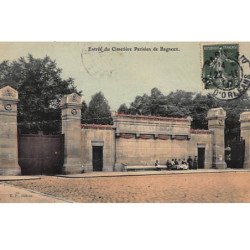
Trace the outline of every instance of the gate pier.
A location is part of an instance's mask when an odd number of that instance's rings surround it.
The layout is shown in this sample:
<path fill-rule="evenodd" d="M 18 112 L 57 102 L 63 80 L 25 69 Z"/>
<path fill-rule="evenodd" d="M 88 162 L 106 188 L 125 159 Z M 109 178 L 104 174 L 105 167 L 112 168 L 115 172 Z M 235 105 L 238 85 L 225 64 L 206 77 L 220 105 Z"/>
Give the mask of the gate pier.
<path fill-rule="evenodd" d="M 241 136 L 245 141 L 245 158 L 243 167 L 249 169 L 250 169 L 250 111 L 248 111 L 240 114 L 241 132 Z"/>
<path fill-rule="evenodd" d="M 82 103 L 81 96 L 75 93 L 73 93 L 63 97 L 61 101 L 62 117 L 62 132 L 64 135 L 64 159 L 63 172 L 66 174 L 77 173 L 81 173 L 82 169 L 81 168 L 81 111 Z"/>
<path fill-rule="evenodd" d="M 208 118 L 208 126 L 209 130 L 213 132 L 213 167 L 220 169 L 225 169 L 226 167 L 224 152 L 225 148 L 224 135 L 225 120 L 226 116 L 226 111 L 222 108 L 213 108 L 208 111 L 207 120 Z"/>
<path fill-rule="evenodd" d="M 7 86 L 0 89 L 0 175 L 21 175 L 21 170 L 18 164 L 18 155 L 17 132 L 17 114 L 18 92 L 9 86 Z"/>

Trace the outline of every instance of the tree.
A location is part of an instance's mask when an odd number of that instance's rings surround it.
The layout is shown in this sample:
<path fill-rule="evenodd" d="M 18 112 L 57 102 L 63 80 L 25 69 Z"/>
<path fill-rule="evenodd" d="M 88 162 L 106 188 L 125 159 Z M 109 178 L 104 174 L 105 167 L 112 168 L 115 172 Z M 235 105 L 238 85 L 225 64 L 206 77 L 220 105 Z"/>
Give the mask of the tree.
<path fill-rule="evenodd" d="M 150 109 L 151 106 L 150 101 L 150 97 L 148 95 L 144 94 L 143 96 L 136 96 L 134 101 L 130 104 L 129 113 L 132 114 L 137 115 L 135 114 L 142 115 L 149 115 L 151 114 Z"/>
<path fill-rule="evenodd" d="M 82 120 L 83 123 L 92 124 L 112 124 L 112 120 L 110 108 L 108 102 L 104 96 L 102 92 L 99 92 L 94 95 L 93 95 L 88 107 L 86 111 L 83 115 Z"/>
<path fill-rule="evenodd" d="M 151 94 L 149 100 L 149 105 L 148 110 L 150 110 L 150 114 L 156 116 L 166 116 L 166 111 L 167 97 L 164 95 L 162 93 L 159 89 L 155 88 L 154 87 L 151 91 Z"/>
<path fill-rule="evenodd" d="M 205 95 L 200 94 L 202 93 L 198 93 L 194 98 L 192 104 L 192 105 L 190 108 L 191 116 L 193 119 L 192 124 L 192 128 L 197 129 L 208 129 L 208 123 L 206 118 L 207 116 L 208 110 L 212 108 L 216 108 L 219 107 L 219 103 L 211 94 Z"/>
<path fill-rule="evenodd" d="M 84 123 L 84 120 L 86 117 L 88 109 L 88 107 L 85 101 L 82 102 L 81 115 L 81 122 Z"/>
<path fill-rule="evenodd" d="M 219 102 L 219 106 L 224 108 L 227 114 L 227 116 L 225 122 L 225 133 L 226 143 L 230 140 L 236 137 L 240 137 L 240 121 L 239 123 L 240 113 L 250 109 L 250 99 L 247 93 L 245 93 L 245 94 L 236 99 L 229 101 L 221 101 Z"/>
<path fill-rule="evenodd" d="M 178 90 L 176 92 L 172 92 L 166 97 L 158 88 L 153 88 L 151 91 L 150 96 L 146 94 L 136 96 L 134 101 L 130 105 L 130 106 L 126 111 L 127 113 L 134 114 L 144 115 L 161 116 L 184 117 L 190 115 L 190 111 L 189 108 L 191 104 L 194 93 Z M 123 110 L 125 107 L 121 106 L 118 110 Z"/>
<path fill-rule="evenodd" d="M 250 109 L 250 99 L 246 93 L 237 99 L 229 101 L 223 101 L 216 99 L 210 94 L 203 95 L 199 93 L 190 92 L 182 90 L 177 90 L 170 93 L 166 96 L 160 92 L 157 88 L 152 88 L 150 97 L 145 94 L 141 96 L 140 95 L 136 96 L 134 101 L 131 103 L 129 109 L 123 105 L 120 106 L 119 113 L 122 109 L 124 113 L 144 115 L 166 116 L 171 117 L 184 117 L 191 116 L 193 120 L 191 126 L 195 129 L 208 129 L 207 113 L 209 109 L 214 108 L 221 107 L 225 109 L 227 113 L 227 117 L 225 123 L 225 138 L 226 142 L 240 135 L 240 129 L 239 116 L 242 111 Z"/>
<path fill-rule="evenodd" d="M 125 107 L 123 103 L 119 108 L 117 112 L 121 112 L 136 115 L 136 114 L 141 115 L 148 115 L 157 116 L 155 115 L 165 116 L 166 109 L 164 105 L 166 104 L 166 96 L 164 96 L 161 92 L 161 91 L 156 88 L 153 88 L 150 95 L 144 94 L 142 96 L 138 95 L 136 96 L 134 101 L 131 103 L 129 108 Z"/>
<path fill-rule="evenodd" d="M 122 103 L 118 109 L 118 113 L 124 114 L 128 114 L 129 112 L 129 110 L 126 104 L 124 102 L 123 105 Z"/>
<path fill-rule="evenodd" d="M 19 92 L 19 97 L 20 101 L 18 105 L 18 128 L 24 133 L 35 133 L 42 130 L 45 133 L 60 133 L 60 128 L 61 114 L 59 104 L 63 95 L 75 92 L 81 95 L 81 92 L 77 91 L 73 78 L 69 78 L 65 80 L 61 78 L 62 69 L 57 67 L 56 61 L 52 60 L 47 56 L 41 59 L 35 58 L 29 54 L 26 58 L 22 57 L 17 60 L 11 62 L 9 61 L 3 61 L 0 65 L 0 88 L 9 85 L 14 88 Z"/>
<path fill-rule="evenodd" d="M 167 105 L 166 116 L 179 117 L 186 117 L 191 115 L 191 113 L 190 108 L 191 108 L 193 104 L 193 100 L 194 94 L 193 92 L 189 92 L 181 90 L 176 90 L 175 92 L 171 92 L 166 98 L 167 98 Z"/>

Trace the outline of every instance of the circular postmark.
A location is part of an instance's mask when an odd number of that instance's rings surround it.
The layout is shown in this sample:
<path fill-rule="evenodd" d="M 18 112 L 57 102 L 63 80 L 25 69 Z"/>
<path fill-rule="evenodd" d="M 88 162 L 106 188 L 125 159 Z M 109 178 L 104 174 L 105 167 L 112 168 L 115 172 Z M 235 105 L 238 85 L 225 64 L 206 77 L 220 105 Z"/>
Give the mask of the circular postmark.
<path fill-rule="evenodd" d="M 81 52 L 81 61 L 84 69 L 86 73 L 90 76 L 94 78 L 112 77 L 113 73 L 114 70 L 117 66 L 113 58 L 116 54 L 111 50 L 112 47 L 110 43 L 104 43 L 100 44 L 96 43 L 89 43 L 85 44 Z"/>
<path fill-rule="evenodd" d="M 221 44 L 217 45 L 207 45 L 203 46 L 203 57 L 202 80 L 204 84 L 204 89 L 212 93 L 213 96 L 221 100 L 231 100 L 235 99 L 239 97 L 247 91 L 250 85 L 250 61 L 243 55 L 239 56 L 239 48 L 238 44 Z"/>

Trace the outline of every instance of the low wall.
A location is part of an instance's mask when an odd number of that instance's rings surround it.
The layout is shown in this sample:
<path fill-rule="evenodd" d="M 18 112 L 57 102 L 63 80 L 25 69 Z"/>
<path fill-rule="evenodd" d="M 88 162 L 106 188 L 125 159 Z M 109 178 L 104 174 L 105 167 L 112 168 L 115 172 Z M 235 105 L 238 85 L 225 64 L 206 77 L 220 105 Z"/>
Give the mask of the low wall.
<path fill-rule="evenodd" d="M 210 168 L 212 165 L 212 135 L 210 131 L 204 130 L 191 130 L 191 118 L 174 118 L 164 117 L 142 116 L 138 116 L 118 114 L 113 117 L 116 130 L 116 164 L 137 165 L 153 165 L 157 159 L 161 164 L 165 164 L 167 160 L 176 159 L 187 159 L 190 155 L 193 159 L 198 153 L 198 147 L 202 147 L 205 148 L 205 168 Z"/>
<path fill-rule="evenodd" d="M 114 118 L 114 126 L 106 125 L 82 125 L 82 161 L 84 168 L 84 172 L 93 171 L 93 145 L 99 145 L 103 146 L 103 171 L 122 171 L 122 164 L 131 165 L 153 165 L 157 159 L 161 165 L 165 165 L 167 160 L 176 159 L 187 159 L 189 155 L 193 158 L 198 155 L 198 148 L 201 147 L 205 149 L 205 168 L 211 168 L 212 164 L 212 138 L 213 134 L 207 130 L 191 130 L 190 126 L 191 122 L 189 119 L 179 118 L 159 118 L 136 116 L 127 115 L 123 116 L 119 115 Z"/>
<path fill-rule="evenodd" d="M 198 147 L 205 148 L 205 168 L 211 168 L 212 164 L 212 135 L 209 131 L 205 132 L 201 133 L 197 133 L 193 132 L 189 140 L 181 139 L 163 139 L 157 138 L 153 139 L 131 138 L 125 138 L 121 137 L 116 139 L 116 154 L 117 162 L 129 165 L 153 165 L 156 159 L 159 160 L 160 164 L 165 164 L 167 160 L 170 160 L 174 158 L 181 159 L 185 158 L 186 159 L 190 156 L 193 158 L 198 155 Z"/>
<path fill-rule="evenodd" d="M 188 147 L 189 141 L 187 140 L 158 139 L 160 138 L 153 139 L 133 138 L 128 139 L 124 138 L 116 138 L 116 153 L 117 163 L 122 163 L 128 165 L 153 165 L 156 160 L 159 160 L 159 164 L 165 164 L 168 159 L 176 158 L 180 159 L 187 158 L 188 154 Z"/>

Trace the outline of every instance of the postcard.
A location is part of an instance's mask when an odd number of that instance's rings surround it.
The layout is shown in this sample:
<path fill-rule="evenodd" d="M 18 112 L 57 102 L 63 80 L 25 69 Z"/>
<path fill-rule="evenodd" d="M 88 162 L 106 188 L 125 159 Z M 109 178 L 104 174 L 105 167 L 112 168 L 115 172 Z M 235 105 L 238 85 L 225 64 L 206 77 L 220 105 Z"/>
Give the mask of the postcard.
<path fill-rule="evenodd" d="M 250 202 L 250 100 L 249 96 L 250 76 L 250 43 L 230 41 L 220 42 L 105 42 L 0 42 L 0 203 L 48 203 L 52 202 L 103 203 L 206 203 Z"/>

